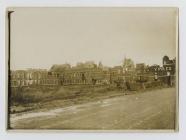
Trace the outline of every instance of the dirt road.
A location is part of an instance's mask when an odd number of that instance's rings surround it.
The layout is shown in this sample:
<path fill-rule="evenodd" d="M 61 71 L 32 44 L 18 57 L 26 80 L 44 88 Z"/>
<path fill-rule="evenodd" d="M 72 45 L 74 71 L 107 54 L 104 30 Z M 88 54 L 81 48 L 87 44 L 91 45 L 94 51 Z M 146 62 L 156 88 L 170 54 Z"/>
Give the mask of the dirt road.
<path fill-rule="evenodd" d="M 159 89 L 131 95 L 125 95 L 108 99 L 105 99 L 101 101 L 94 102 L 67 107 L 50 110 L 43 112 L 39 112 L 25 113 L 20 115 L 16 114 L 12 115 L 10 120 L 12 128 L 23 129 L 21 128 L 30 129 L 63 129 L 67 130 L 71 129 L 80 130 L 113 130 L 111 129 L 117 130 L 140 129 L 174 129 L 175 125 L 174 121 L 175 117 L 175 102 L 176 92 L 175 88 L 166 88 L 162 89 Z"/>

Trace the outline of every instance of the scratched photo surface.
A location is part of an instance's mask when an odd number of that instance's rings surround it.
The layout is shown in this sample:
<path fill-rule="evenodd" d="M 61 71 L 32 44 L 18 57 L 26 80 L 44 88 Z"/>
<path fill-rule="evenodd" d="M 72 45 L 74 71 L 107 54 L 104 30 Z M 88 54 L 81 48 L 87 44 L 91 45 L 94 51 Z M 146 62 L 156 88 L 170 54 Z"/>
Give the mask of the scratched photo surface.
<path fill-rule="evenodd" d="M 41 130 L 45 129 L 64 130 L 171 130 L 175 131 L 177 127 L 177 102 L 178 56 L 177 50 L 178 48 L 178 8 L 160 8 L 144 7 L 138 8 L 130 7 L 96 7 L 92 8 L 88 7 L 80 8 L 82 7 L 60 8 L 8 8 L 7 12 L 8 42 L 9 54 L 8 86 L 7 129 L 34 129 Z"/>

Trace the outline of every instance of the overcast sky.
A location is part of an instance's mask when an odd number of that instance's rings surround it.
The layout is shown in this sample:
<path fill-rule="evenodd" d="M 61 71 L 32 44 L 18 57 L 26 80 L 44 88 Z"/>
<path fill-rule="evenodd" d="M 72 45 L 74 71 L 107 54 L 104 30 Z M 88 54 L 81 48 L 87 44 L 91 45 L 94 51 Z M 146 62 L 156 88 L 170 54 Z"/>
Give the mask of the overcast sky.
<path fill-rule="evenodd" d="M 167 55 L 173 58 L 176 56 L 176 22 L 177 8 L 25 8 L 16 8 L 12 14 L 11 19 L 11 69 L 42 68 L 49 69 L 54 64 L 69 63 L 74 66 L 77 62 L 94 61 L 97 63 L 101 61 L 103 65 L 110 66 L 120 65 L 125 56 L 134 60 L 135 63 L 141 63 L 143 62 L 150 65 L 154 64 L 158 64 L 162 65 L 162 56 Z"/>

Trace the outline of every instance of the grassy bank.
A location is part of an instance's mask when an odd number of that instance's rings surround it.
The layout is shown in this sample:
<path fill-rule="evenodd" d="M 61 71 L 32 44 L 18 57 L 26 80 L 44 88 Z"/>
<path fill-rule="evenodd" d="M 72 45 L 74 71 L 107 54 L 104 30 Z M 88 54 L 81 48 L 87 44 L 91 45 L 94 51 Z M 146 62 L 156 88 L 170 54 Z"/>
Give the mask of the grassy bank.
<path fill-rule="evenodd" d="M 10 113 L 16 113 L 34 110 L 46 109 L 65 106 L 69 106 L 74 104 L 78 104 L 93 101 L 107 98 L 111 98 L 117 96 L 121 96 L 127 94 L 133 94 L 156 88 L 162 88 L 163 86 L 162 84 L 158 82 L 153 82 L 155 83 L 146 83 L 145 85 L 139 84 L 131 84 L 130 86 L 130 90 L 124 87 L 119 87 L 115 85 L 104 85 L 100 86 L 100 85 L 96 86 L 90 85 L 70 85 L 68 86 L 50 87 L 39 86 L 35 87 L 26 87 L 11 89 L 10 100 L 11 108 Z"/>

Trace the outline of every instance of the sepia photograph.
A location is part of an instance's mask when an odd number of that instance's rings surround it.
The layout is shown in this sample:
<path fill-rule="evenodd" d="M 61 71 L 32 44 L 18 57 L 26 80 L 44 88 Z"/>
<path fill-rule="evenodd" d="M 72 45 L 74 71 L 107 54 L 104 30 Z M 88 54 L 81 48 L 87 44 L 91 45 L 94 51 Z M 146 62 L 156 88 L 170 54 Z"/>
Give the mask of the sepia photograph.
<path fill-rule="evenodd" d="M 174 7 L 60 7 L 56 8 L 52 7 L 12 7 L 7 9 L 6 19 L 7 19 L 8 65 L 8 81 L 7 104 L 7 130 L 63 130 L 92 131 L 96 130 L 101 131 L 147 131 L 162 130 L 174 132 L 178 130 L 178 66 L 179 62 L 178 47 L 178 8 Z"/>

